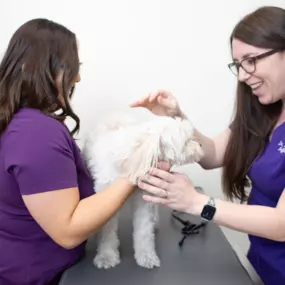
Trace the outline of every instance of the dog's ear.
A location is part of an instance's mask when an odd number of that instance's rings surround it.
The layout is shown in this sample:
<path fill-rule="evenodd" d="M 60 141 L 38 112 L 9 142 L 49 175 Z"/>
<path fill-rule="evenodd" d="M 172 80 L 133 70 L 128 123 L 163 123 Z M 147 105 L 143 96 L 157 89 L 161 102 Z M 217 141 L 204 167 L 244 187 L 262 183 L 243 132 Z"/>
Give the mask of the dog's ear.
<path fill-rule="evenodd" d="M 202 147 L 199 142 L 193 139 L 194 140 L 189 140 L 186 144 L 185 149 L 185 153 L 188 159 L 187 158 L 187 163 L 191 163 L 198 162 L 203 158 L 204 154 Z"/>
<path fill-rule="evenodd" d="M 132 149 L 130 156 L 124 160 L 121 166 L 122 167 L 123 175 L 129 179 L 133 184 L 137 184 L 137 179 L 142 176 L 152 167 L 156 167 L 157 165 L 160 153 L 160 136 L 159 132 L 155 133 L 147 133 L 140 137 L 135 143 Z"/>

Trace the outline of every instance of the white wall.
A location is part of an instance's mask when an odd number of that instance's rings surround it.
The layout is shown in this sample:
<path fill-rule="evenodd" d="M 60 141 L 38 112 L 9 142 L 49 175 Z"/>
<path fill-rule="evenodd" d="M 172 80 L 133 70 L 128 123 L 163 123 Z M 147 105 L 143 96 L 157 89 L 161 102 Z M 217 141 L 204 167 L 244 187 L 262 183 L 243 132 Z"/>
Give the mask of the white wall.
<path fill-rule="evenodd" d="M 0 52 L 4 51 L 13 32 L 24 22 L 34 17 L 46 17 L 64 24 L 77 34 L 82 62 L 81 82 L 78 86 L 73 103 L 76 110 L 82 119 L 82 135 L 90 124 L 105 113 L 120 109 L 128 110 L 128 104 L 148 92 L 161 88 L 171 91 L 177 96 L 183 109 L 197 128 L 208 136 L 213 136 L 227 126 L 232 112 L 236 80 L 228 69 L 227 64 L 230 60 L 229 36 L 235 23 L 247 13 L 260 6 L 267 5 L 285 6 L 284 0 L 241 0 L 237 1 L 221 0 L 196 1 L 182 0 L 148 0 L 140 1 L 132 0 L 76 1 L 52 0 L 46 1 L 24 0 L 12 0 L 1 6 L 0 31 L 1 36 Z M 195 165 L 184 169 L 197 185 L 202 186 L 207 192 L 220 197 L 220 170 L 204 171 Z M 230 240 L 245 250 L 247 246 L 247 236 L 231 231 L 225 231 Z M 143 110 L 135 110 L 142 117 L 147 115 Z"/>

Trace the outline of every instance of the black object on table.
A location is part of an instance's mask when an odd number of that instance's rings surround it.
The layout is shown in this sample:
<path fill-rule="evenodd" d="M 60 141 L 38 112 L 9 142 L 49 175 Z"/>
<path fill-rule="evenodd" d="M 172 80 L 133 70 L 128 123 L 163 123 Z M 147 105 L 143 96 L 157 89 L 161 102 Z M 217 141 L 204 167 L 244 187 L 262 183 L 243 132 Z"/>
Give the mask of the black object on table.
<path fill-rule="evenodd" d="M 98 269 L 93 265 L 93 261 L 96 251 L 96 236 L 90 238 L 87 244 L 85 257 L 78 263 L 65 272 L 61 280 L 60 285 L 152 285 L 168 285 L 172 284 L 183 285 L 248 285 L 254 284 L 248 273 L 242 265 L 233 249 L 218 226 L 210 222 L 199 228 L 199 233 L 188 235 L 184 241 L 183 246 L 179 246 L 179 242 L 183 236 L 181 231 L 184 226 L 172 216 L 172 211 L 166 207 L 160 207 L 160 220 L 158 229 L 156 233 L 157 241 L 157 252 L 161 260 L 161 268 L 147 269 L 139 267 L 136 263 L 133 254 L 132 231 L 132 223 L 130 214 L 128 208 L 124 208 L 121 213 L 119 230 L 121 263 L 115 267 L 110 269 Z M 178 213 L 174 213 L 184 220 L 188 220 L 196 224 L 201 224 L 201 219 L 184 214 Z"/>
<path fill-rule="evenodd" d="M 192 234 L 199 234 L 199 229 L 205 226 L 206 226 L 207 222 L 205 221 L 203 221 L 198 224 L 191 222 L 193 221 L 188 220 L 184 220 L 180 217 L 177 215 L 177 211 L 172 211 L 172 217 L 178 221 L 183 225 L 183 229 L 182 227 L 181 232 L 183 236 L 181 240 L 178 242 L 179 246 L 182 246 L 186 238 Z"/>

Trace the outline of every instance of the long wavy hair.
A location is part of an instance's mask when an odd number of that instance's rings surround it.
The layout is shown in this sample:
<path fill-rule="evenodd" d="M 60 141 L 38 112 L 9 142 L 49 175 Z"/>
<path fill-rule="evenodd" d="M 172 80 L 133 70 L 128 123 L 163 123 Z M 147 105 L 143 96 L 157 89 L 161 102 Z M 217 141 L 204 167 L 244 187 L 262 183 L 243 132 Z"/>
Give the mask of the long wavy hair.
<path fill-rule="evenodd" d="M 76 124 L 74 128 L 71 132 L 72 135 L 79 130 L 80 125 L 80 121 L 78 117 L 72 110 L 69 101 L 73 93 L 75 80 L 79 73 L 79 59 L 76 39 L 75 34 L 63 26 L 59 24 L 46 19 L 33 19 L 22 25 L 12 36 L 0 65 L 0 136 L 3 134 L 15 113 L 22 107 L 35 108 L 50 116 L 62 122 L 69 116 L 75 120 Z"/>
<path fill-rule="evenodd" d="M 231 125 L 231 134 L 224 158 L 222 178 L 223 190 L 227 197 L 231 200 L 235 198 L 240 199 L 242 203 L 248 199 L 247 187 L 251 185 L 248 177 L 248 172 L 256 159 L 262 154 L 280 115 L 282 107 L 281 101 L 268 105 L 262 105 L 253 94 L 249 86 L 242 82 L 238 81 L 234 116 Z M 258 9 L 252 13 L 244 17 L 235 27 L 230 38 L 230 44 L 234 38 L 238 39 L 246 43 L 260 48 L 277 49 L 285 49 L 285 10 L 277 7 L 267 6 Z"/>

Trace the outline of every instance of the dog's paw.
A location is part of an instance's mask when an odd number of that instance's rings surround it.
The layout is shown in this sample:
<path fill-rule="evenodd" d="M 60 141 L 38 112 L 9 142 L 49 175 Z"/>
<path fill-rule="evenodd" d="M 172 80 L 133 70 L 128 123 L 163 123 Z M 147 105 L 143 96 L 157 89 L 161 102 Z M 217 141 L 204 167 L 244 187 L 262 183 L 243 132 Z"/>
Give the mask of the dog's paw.
<path fill-rule="evenodd" d="M 102 253 L 98 253 L 93 260 L 93 264 L 98 268 L 102 268 L 107 269 L 114 267 L 120 263 L 120 259 L 119 252 L 117 251 L 109 251 Z"/>
<path fill-rule="evenodd" d="M 144 252 L 138 255 L 135 255 L 135 258 L 138 265 L 145 268 L 151 269 L 155 267 L 160 267 L 160 260 L 158 256 L 154 252 L 150 253 L 148 252 Z"/>

